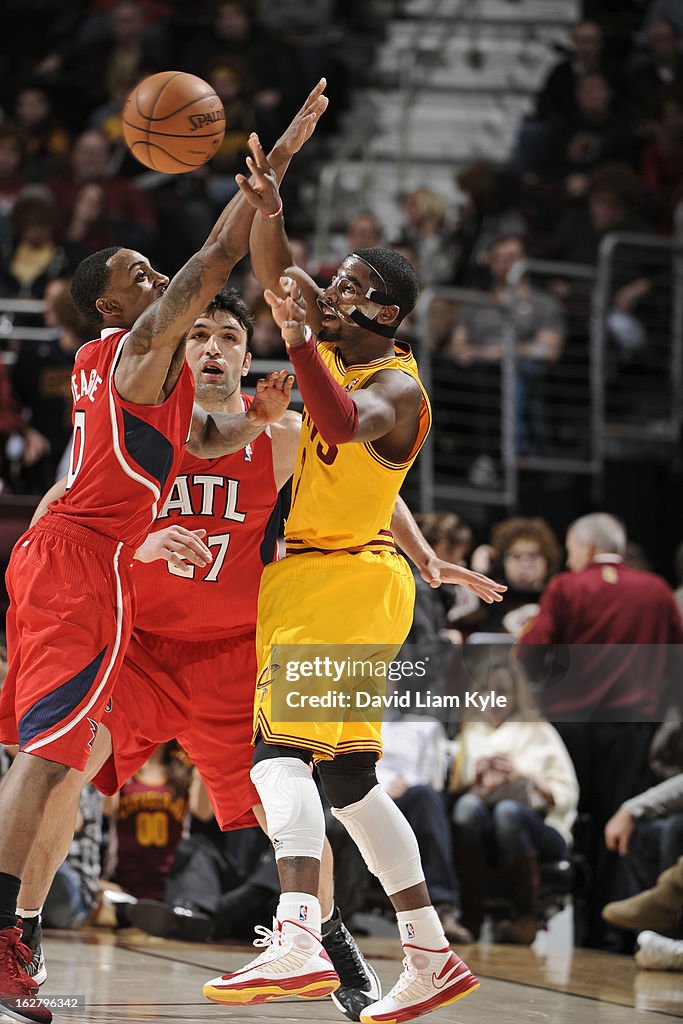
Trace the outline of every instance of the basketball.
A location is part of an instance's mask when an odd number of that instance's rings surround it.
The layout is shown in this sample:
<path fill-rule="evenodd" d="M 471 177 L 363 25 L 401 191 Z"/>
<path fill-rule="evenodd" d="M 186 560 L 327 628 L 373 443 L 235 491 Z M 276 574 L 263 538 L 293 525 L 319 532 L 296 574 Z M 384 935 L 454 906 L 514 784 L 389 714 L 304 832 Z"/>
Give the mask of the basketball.
<path fill-rule="evenodd" d="M 153 170 L 171 174 L 183 173 L 200 167 L 215 154 L 223 139 L 225 131 L 225 116 L 222 103 L 211 85 L 191 74 L 175 71 L 168 71 L 151 75 L 140 82 L 128 96 L 122 114 L 124 139 L 132 155 L 144 166 Z"/>

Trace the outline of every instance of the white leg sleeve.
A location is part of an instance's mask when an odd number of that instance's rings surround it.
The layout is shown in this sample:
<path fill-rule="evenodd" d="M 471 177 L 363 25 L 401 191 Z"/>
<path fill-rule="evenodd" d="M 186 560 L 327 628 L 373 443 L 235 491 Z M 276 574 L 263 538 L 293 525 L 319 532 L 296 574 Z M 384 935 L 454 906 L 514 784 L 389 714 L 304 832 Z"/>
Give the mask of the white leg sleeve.
<path fill-rule="evenodd" d="M 332 808 L 332 813 L 344 826 L 358 847 L 370 872 L 378 878 L 388 896 L 425 881 L 418 845 L 415 835 L 407 820 L 394 802 L 378 784 L 362 800 L 342 808 Z"/>
<path fill-rule="evenodd" d="M 274 847 L 276 860 L 286 857 L 307 857 L 321 860 L 325 833 L 324 815 L 319 794 L 308 766 L 298 758 L 279 757 L 261 761 L 252 767 L 250 775 L 258 793 L 265 811 L 268 834 Z"/>

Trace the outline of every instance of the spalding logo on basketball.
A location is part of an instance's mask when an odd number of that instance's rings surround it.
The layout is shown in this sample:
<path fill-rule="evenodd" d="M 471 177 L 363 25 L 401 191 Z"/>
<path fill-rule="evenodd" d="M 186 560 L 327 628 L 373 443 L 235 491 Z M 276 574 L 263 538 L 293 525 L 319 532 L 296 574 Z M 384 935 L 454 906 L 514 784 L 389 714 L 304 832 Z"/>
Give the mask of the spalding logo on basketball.
<path fill-rule="evenodd" d="M 134 88 L 125 103 L 122 114 L 124 139 L 132 155 L 142 164 L 150 169 L 172 174 L 186 172 L 201 166 L 215 154 L 223 139 L 225 131 L 225 116 L 222 104 L 213 87 L 198 77 L 182 72 L 170 71 L 148 76 Z"/>

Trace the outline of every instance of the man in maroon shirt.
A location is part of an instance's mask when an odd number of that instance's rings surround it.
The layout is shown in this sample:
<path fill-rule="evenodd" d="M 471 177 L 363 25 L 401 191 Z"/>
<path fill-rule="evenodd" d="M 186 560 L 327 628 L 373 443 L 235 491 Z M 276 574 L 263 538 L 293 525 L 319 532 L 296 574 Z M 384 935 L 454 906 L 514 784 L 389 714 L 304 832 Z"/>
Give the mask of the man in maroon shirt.
<path fill-rule="evenodd" d="M 584 933 L 576 936 L 581 945 L 612 949 L 616 945 L 600 918 L 601 907 L 622 892 L 618 857 L 607 852 L 602 839 L 604 826 L 619 805 L 648 785 L 647 755 L 655 723 L 665 704 L 665 675 L 670 656 L 679 652 L 670 645 L 683 645 L 683 621 L 669 586 L 660 577 L 625 565 L 626 533 L 621 523 L 611 515 L 598 513 L 582 517 L 570 527 L 566 538 L 568 571 L 552 579 L 541 598 L 539 614 L 521 637 L 520 655 L 534 679 L 542 683 L 541 700 L 546 714 L 555 722 L 574 762 L 581 790 L 579 810 L 589 818 L 583 844 L 595 875 Z"/>

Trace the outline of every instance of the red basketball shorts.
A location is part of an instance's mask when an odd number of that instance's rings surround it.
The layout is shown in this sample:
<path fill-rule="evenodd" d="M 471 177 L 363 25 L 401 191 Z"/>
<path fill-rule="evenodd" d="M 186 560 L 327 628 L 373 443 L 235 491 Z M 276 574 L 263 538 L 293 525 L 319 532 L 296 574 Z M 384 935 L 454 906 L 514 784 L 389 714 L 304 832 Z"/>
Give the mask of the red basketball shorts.
<path fill-rule="evenodd" d="M 83 771 L 114 684 L 131 634 L 135 603 L 131 569 L 134 553 L 130 547 L 49 513 L 16 542 L 5 578 L 11 602 L 6 621 L 8 657 L 8 672 L 0 694 L 0 742 L 19 744 L 22 751 Z"/>
<path fill-rule="evenodd" d="M 168 639 L 135 630 L 118 677 L 111 706 L 102 719 L 112 736 L 113 754 L 95 778 L 94 783 L 105 794 L 112 795 L 145 763 L 160 743 L 176 738 L 198 769 L 208 793 L 219 825 L 225 830 L 257 825 L 251 807 L 261 802 L 250 778 L 253 749 L 251 744 L 256 665 L 254 633 L 215 641 L 189 642 Z"/>

